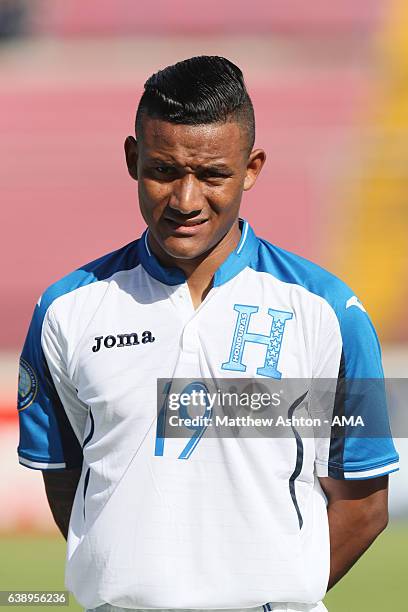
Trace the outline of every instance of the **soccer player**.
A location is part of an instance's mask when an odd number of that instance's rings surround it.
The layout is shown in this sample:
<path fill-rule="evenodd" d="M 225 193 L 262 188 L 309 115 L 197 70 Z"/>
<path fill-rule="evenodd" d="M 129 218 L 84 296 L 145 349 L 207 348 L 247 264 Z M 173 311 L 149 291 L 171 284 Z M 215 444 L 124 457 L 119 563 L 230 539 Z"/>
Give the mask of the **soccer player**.
<path fill-rule="evenodd" d="M 316 265 L 257 237 L 249 224 L 238 216 L 243 192 L 253 187 L 265 161 L 265 151 L 254 147 L 255 129 L 253 108 L 239 68 L 223 57 L 194 57 L 168 67 L 148 79 L 136 114 L 136 139 L 130 135 L 125 142 L 127 166 L 138 187 L 140 209 L 147 227 L 139 239 L 78 269 L 47 289 L 37 304 L 22 353 L 19 384 L 20 443 L 18 448 L 20 464 L 43 471 L 47 497 L 56 522 L 67 541 L 66 585 L 85 608 L 102 612 L 136 609 L 324 610 L 323 595 L 340 579 L 386 526 L 388 474 L 397 469 L 398 456 L 389 435 L 375 438 L 336 437 L 323 444 L 311 437 L 205 437 L 202 430 L 192 431 L 191 439 L 163 437 L 157 403 L 157 378 L 255 378 L 265 381 L 299 379 L 378 379 L 383 377 L 378 340 L 365 309 L 345 284 Z M 387 429 L 388 419 L 384 402 L 346 396 L 334 400 L 335 411 L 347 418 L 367 413 Z M 273 202 L 258 203 L 266 216 Z"/>

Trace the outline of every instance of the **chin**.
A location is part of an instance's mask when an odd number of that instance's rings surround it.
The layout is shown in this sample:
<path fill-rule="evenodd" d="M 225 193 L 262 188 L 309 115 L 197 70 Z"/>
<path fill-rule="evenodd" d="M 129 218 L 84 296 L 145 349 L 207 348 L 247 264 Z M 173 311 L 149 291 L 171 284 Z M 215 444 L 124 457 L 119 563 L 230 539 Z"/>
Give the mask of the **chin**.
<path fill-rule="evenodd" d="M 173 258 L 178 259 L 194 259 L 199 257 L 209 250 L 210 246 L 207 247 L 202 245 L 194 244 L 188 244 L 188 239 L 184 239 L 180 240 L 178 239 L 176 245 L 172 240 L 161 245 L 163 249 L 167 254 Z"/>

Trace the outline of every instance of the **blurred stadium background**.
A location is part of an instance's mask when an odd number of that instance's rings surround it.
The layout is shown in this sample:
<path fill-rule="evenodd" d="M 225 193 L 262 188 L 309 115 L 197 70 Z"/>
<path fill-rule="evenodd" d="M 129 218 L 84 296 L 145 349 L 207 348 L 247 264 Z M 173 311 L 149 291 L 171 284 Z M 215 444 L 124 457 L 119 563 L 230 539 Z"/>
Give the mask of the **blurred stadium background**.
<path fill-rule="evenodd" d="M 406 377 L 408 350 L 408 205 L 408 3 L 404 0 L 345 0 L 339 2 L 292 0 L 207 0 L 202 4 L 181 0 L 0 0 L 0 177 L 2 197 L 2 279 L 0 357 L 0 453 L 2 472 L 0 483 L 0 590 L 63 588 L 64 547 L 48 512 L 41 476 L 16 464 L 17 418 L 15 407 L 17 359 L 36 300 L 46 286 L 72 269 L 135 238 L 143 228 L 134 183 L 127 177 L 122 150 L 123 138 L 132 131 L 135 110 L 145 79 L 159 68 L 194 54 L 225 55 L 242 68 L 256 109 L 257 144 L 267 149 L 268 161 L 256 189 L 245 197 L 243 212 L 259 234 L 334 271 L 354 288 L 374 320 L 383 348 L 386 376 Z M 391 525 L 353 571 L 326 598 L 331 612 L 403 609 L 403 586 L 407 567 L 408 519 L 407 440 L 397 439 L 404 470 L 391 478 Z"/>

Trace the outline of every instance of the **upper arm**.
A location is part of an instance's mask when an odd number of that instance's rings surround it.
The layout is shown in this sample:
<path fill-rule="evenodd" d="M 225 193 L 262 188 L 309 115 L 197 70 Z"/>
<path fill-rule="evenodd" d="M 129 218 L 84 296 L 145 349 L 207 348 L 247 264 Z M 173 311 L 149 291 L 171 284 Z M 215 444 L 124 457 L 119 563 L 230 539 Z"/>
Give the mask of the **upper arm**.
<path fill-rule="evenodd" d="M 327 477 L 323 477 L 319 478 L 320 483 L 325 494 L 329 502 L 334 502 L 344 500 L 362 500 L 371 499 L 372 502 L 375 498 L 381 505 L 387 503 L 388 493 L 388 476 L 382 476 L 376 478 L 356 481 L 340 480 Z"/>
<path fill-rule="evenodd" d="M 68 417 L 66 411 L 67 403 L 78 404 L 75 391 L 65 373 L 60 348 L 60 342 L 51 328 L 46 317 L 47 309 L 39 302 L 36 306 L 21 356 L 20 365 L 18 403 L 20 434 L 18 453 L 20 463 L 30 468 L 44 470 L 54 470 L 80 468 L 82 461 L 82 450 L 78 435 L 78 429 Z M 76 409 L 81 409 L 77 404 Z"/>
<path fill-rule="evenodd" d="M 79 482 L 81 474 L 81 468 L 72 468 L 74 469 L 56 470 L 44 470 L 42 473 L 47 496 L 50 503 L 56 495 L 60 501 L 65 494 L 73 498 Z"/>
<path fill-rule="evenodd" d="M 320 478 L 320 483 L 328 501 L 328 504 L 332 511 L 342 513 L 347 517 L 351 524 L 354 517 L 361 521 L 368 522 L 372 528 L 379 527 L 382 529 L 387 525 L 388 519 L 388 475 L 365 480 L 338 480 L 327 477 Z"/>

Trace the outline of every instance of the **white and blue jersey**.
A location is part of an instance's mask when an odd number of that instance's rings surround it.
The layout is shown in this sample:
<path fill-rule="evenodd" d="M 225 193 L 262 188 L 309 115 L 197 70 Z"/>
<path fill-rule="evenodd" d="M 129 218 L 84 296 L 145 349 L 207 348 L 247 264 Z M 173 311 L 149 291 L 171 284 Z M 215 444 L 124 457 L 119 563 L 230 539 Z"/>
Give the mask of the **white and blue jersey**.
<path fill-rule="evenodd" d="M 179 268 L 164 268 L 150 250 L 147 230 L 138 240 L 79 269 L 51 286 L 38 301 L 21 357 L 19 389 L 20 442 L 18 449 L 20 464 L 42 470 L 83 467 L 70 521 L 65 584 L 87 609 L 106 603 L 131 608 L 240 608 L 261 606 L 267 602 L 315 603 L 324 597 L 329 573 L 329 539 L 326 503 L 318 478 L 355 479 L 371 478 L 397 470 L 398 457 L 390 436 L 365 438 L 345 437 L 320 442 L 312 438 L 201 438 L 186 452 L 187 439 L 158 439 L 156 383 L 158 378 L 196 377 L 214 379 L 229 377 L 271 379 L 381 379 L 383 375 L 378 338 L 362 305 L 344 283 L 314 264 L 256 237 L 250 226 L 241 220 L 241 241 L 216 272 L 211 290 L 198 308 L 194 309 L 184 274 Z M 387 429 L 388 419 L 385 403 L 360 400 L 345 399 L 340 410 L 347 416 L 367 410 Z"/>

